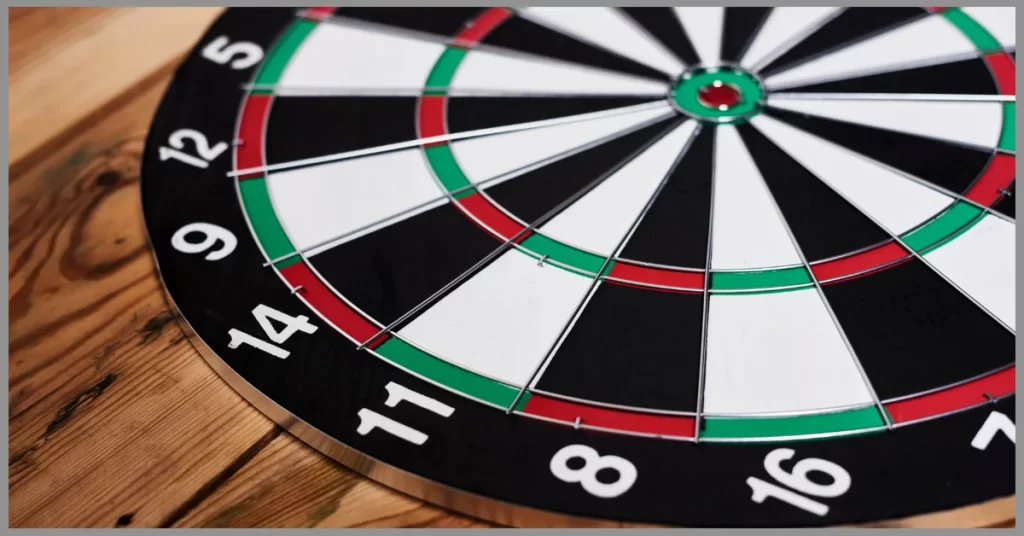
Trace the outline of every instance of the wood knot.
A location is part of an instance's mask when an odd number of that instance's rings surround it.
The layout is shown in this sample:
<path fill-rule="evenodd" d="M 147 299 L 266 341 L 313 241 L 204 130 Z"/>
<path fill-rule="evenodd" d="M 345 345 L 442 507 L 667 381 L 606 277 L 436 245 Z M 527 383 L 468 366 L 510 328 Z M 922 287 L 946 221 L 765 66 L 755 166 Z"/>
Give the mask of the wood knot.
<path fill-rule="evenodd" d="M 117 171 L 109 170 L 102 173 L 97 177 L 96 182 L 99 186 L 109 188 L 119 183 L 121 176 Z"/>
<path fill-rule="evenodd" d="M 122 527 L 130 525 L 132 522 L 134 517 L 134 513 L 127 513 L 122 515 L 117 519 L 116 523 L 116 527 Z"/>

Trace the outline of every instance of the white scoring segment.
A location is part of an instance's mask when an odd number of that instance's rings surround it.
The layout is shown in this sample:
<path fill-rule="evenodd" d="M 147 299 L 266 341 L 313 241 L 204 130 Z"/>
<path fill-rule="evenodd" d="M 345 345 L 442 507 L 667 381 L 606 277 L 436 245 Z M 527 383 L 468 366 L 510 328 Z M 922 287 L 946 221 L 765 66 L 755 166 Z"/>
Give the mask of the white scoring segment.
<path fill-rule="evenodd" d="M 768 89 L 774 90 L 900 69 L 916 65 L 934 64 L 957 60 L 978 53 L 974 45 L 966 36 L 944 17 L 933 15 L 882 33 L 877 36 L 855 43 L 767 77 L 764 82 Z"/>
<path fill-rule="evenodd" d="M 957 238 L 925 254 L 926 260 L 964 291 L 1015 331 L 1015 283 L 1016 279 L 1015 264 L 1015 225 L 998 217 L 986 215 L 983 219 Z"/>
<path fill-rule="evenodd" d="M 720 60 L 725 11 L 725 7 L 675 7 L 675 13 L 690 40 L 701 63 L 707 66 L 715 66 Z"/>
<path fill-rule="evenodd" d="M 1012 6 L 1006 7 L 991 7 L 972 6 L 960 8 L 962 11 L 980 24 L 997 39 L 1003 48 L 1015 48 L 1015 34 L 1016 8 Z"/>
<path fill-rule="evenodd" d="M 901 235 L 938 214 L 954 202 L 953 198 L 915 181 L 893 170 L 842 147 L 765 115 L 761 115 L 751 120 L 751 124 L 803 166 L 894 234 Z"/>
<path fill-rule="evenodd" d="M 454 156 L 463 172 L 470 181 L 475 183 L 500 176 L 598 141 L 610 136 L 638 126 L 646 122 L 668 117 L 673 113 L 669 104 L 662 102 L 651 105 L 640 105 L 579 116 L 581 120 L 533 129 L 454 141 L 451 145 Z M 502 183 L 502 178 L 488 183 L 486 188 Z"/>
<path fill-rule="evenodd" d="M 884 129 L 986 148 L 997 148 L 1002 131 L 1003 105 L 997 102 L 899 100 L 824 99 L 819 100 L 774 98 L 769 97 L 768 106 Z"/>
<path fill-rule="evenodd" d="M 317 26 L 301 45 L 292 58 L 278 83 L 277 94 L 283 95 L 307 93 L 318 88 L 338 93 L 347 90 L 354 92 L 373 90 L 377 92 L 384 90 L 391 94 L 418 94 L 422 89 L 432 68 L 445 49 L 443 44 L 354 25 L 335 23 L 324 23 Z"/>
<path fill-rule="evenodd" d="M 842 9 L 835 7 L 811 7 L 777 7 L 772 10 L 749 46 L 741 61 L 740 65 L 748 69 L 755 67 L 761 62 L 767 61 L 780 56 L 798 43 L 799 38 L 819 27 Z"/>
<path fill-rule="evenodd" d="M 618 9 L 606 7 L 527 7 L 517 11 L 518 15 L 555 30 L 659 70 L 673 77 L 679 76 L 684 68 L 683 64 L 670 53 L 657 41 L 624 16 Z"/>
<path fill-rule="evenodd" d="M 714 203 L 713 211 L 711 268 L 717 270 L 777 267 L 800 264 L 800 258 L 778 213 L 757 167 L 735 127 L 723 125 L 716 128 L 714 171 Z"/>
<path fill-rule="evenodd" d="M 604 256 L 610 256 L 616 253 L 615 249 L 638 218 L 692 135 L 696 127 L 696 122 L 688 120 L 663 137 L 549 222 L 539 228 L 541 234 Z"/>
<path fill-rule="evenodd" d="M 704 412 L 717 415 L 813 411 L 873 403 L 873 399 L 849 351 L 816 289 L 760 294 L 730 295 L 714 294 L 709 298 Z"/>
<path fill-rule="evenodd" d="M 485 47 L 477 47 L 468 52 L 456 71 L 448 93 L 453 96 L 500 92 L 515 95 L 639 95 L 664 96 L 669 88 L 667 83 L 654 80 L 542 57 L 512 52 L 493 52 Z"/>
<path fill-rule="evenodd" d="M 587 292 L 592 280 L 550 265 L 541 265 L 532 257 L 513 249 L 505 253 L 399 331 L 400 336 L 431 353 L 457 365 L 522 388 L 536 369 Z"/>
<path fill-rule="evenodd" d="M 444 203 L 445 199 L 438 199 L 440 192 L 427 167 L 420 149 L 416 148 L 270 174 L 267 179 L 268 189 L 278 218 L 296 248 L 304 250 L 315 245 L 321 246 L 306 253 L 311 256 Z"/>

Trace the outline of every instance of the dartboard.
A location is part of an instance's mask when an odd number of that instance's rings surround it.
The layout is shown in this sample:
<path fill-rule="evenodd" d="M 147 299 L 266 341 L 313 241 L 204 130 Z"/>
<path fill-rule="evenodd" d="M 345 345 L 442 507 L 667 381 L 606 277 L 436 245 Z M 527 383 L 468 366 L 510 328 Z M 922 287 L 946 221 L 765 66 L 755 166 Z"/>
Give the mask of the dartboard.
<path fill-rule="evenodd" d="M 970 508 L 983 520 L 1015 497 L 1015 25 L 1014 7 L 553 8 L 318 8 L 231 8 L 215 21 L 180 66 L 153 120 L 144 155 L 142 188 L 145 222 L 168 295 L 211 366 L 254 405 L 313 447 L 392 487 L 464 512 L 508 524 L 615 523 L 696 526 L 800 526 L 914 522 Z"/>

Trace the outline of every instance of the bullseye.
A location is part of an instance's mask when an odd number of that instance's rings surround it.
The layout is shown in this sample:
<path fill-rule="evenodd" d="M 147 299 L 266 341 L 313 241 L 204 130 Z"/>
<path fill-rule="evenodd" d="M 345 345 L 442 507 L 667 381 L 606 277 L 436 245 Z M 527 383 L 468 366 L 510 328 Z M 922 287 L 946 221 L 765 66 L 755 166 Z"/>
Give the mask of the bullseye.
<path fill-rule="evenodd" d="M 682 75 L 671 93 L 671 101 L 680 112 L 701 121 L 719 123 L 732 123 L 744 121 L 759 113 L 764 95 L 764 89 L 756 76 L 738 67 L 732 66 L 699 67 L 686 72 Z"/>
<path fill-rule="evenodd" d="M 706 106 L 724 111 L 730 109 L 743 101 L 743 97 L 739 88 L 735 85 L 723 83 L 722 81 L 716 79 L 713 83 L 703 87 L 698 92 L 698 100 Z"/>

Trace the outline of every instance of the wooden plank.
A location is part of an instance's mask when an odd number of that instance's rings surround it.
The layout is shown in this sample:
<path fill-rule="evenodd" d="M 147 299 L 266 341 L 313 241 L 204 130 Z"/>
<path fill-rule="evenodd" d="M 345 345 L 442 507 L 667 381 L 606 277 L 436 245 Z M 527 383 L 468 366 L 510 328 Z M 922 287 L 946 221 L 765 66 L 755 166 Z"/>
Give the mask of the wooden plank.
<path fill-rule="evenodd" d="M 138 195 L 139 159 L 148 124 L 179 58 L 161 65 L 137 64 L 134 73 L 122 72 L 118 85 L 98 78 L 82 81 L 90 96 L 70 119 L 62 108 L 43 110 L 32 94 L 12 92 L 11 108 L 32 108 L 46 120 L 11 124 L 12 140 L 21 138 L 31 156 L 12 168 L 9 184 L 9 305 L 10 317 L 9 404 L 9 525 L 19 527 L 196 526 L 200 515 L 225 503 L 220 499 L 207 507 L 207 496 L 224 497 L 221 487 L 240 469 L 248 475 L 264 472 L 267 466 L 249 466 L 254 457 L 286 454 L 286 467 L 315 467 L 318 482 L 329 486 L 339 479 L 349 482 L 348 488 L 374 506 L 352 513 L 341 507 L 323 522 L 345 524 L 368 522 L 366 511 L 376 511 L 382 525 L 417 524 L 428 514 L 441 524 L 449 515 L 373 484 L 310 450 L 254 410 L 220 380 L 184 339 L 164 301 L 146 241 Z M 17 12 L 12 28 L 12 77 L 42 78 L 40 73 L 66 61 L 61 51 L 47 53 L 36 48 L 53 44 L 41 31 L 62 33 L 62 47 L 100 50 L 75 68 L 99 73 L 108 60 L 96 42 L 110 43 L 108 35 L 94 35 L 130 15 L 148 20 L 133 9 L 28 9 Z M 260 519 L 238 518 L 239 526 L 288 526 L 292 520 L 322 517 L 324 502 L 318 495 L 331 491 L 322 487 L 305 496 L 312 500 L 263 505 Z M 453 515 L 450 524 L 468 523 Z M 58 102 L 53 94 L 42 101 Z M 233 492 L 245 491 L 234 483 Z"/>
<path fill-rule="evenodd" d="M 75 43 L 101 23 L 102 19 L 113 15 L 116 9 L 99 8 L 73 8 L 59 9 L 37 8 L 9 8 L 9 71 L 13 79 L 27 71 L 47 63 L 46 58 L 70 43 Z M 51 38 L 55 35 L 67 36 L 68 42 L 56 42 Z"/>
<path fill-rule="evenodd" d="M 144 131 L 168 79 L 164 79 L 77 138 L 76 143 L 50 156 L 11 187 L 10 302 L 11 318 L 9 476 L 10 522 L 12 526 L 115 526 L 119 518 L 140 526 L 161 526 L 181 508 L 275 428 L 273 424 L 226 387 L 183 338 L 163 300 L 153 262 L 146 245 L 138 195 L 139 161 Z"/>
<path fill-rule="evenodd" d="M 146 243 L 138 197 L 139 157 L 148 123 L 174 68 L 169 46 L 152 48 L 164 54 L 156 63 L 121 61 L 112 79 L 81 81 L 87 88 L 72 115 L 64 114 L 70 107 L 42 108 L 66 100 L 69 84 L 50 87 L 39 96 L 26 91 L 56 67 L 74 67 L 77 73 L 105 71 L 115 37 L 105 30 L 115 22 L 153 25 L 162 14 L 120 10 L 41 9 L 19 14 L 13 26 L 11 109 L 36 115 L 37 121 L 16 123 L 12 112 L 11 139 L 24 142 L 25 151 L 34 151 L 79 117 L 87 118 L 72 141 L 40 154 L 39 160 L 12 173 L 9 188 L 10 431 L 9 490 L 11 526 L 161 526 L 224 474 L 225 469 L 244 461 L 275 427 L 221 382 L 181 337 L 164 302 Z M 211 21 L 212 10 L 200 10 L 185 18 L 184 13 L 162 22 L 180 32 L 180 44 L 198 37 L 187 30 L 201 15 Z M 45 49 L 55 43 L 77 50 L 69 57 L 84 60 L 72 66 L 66 51 Z M 61 31 L 61 41 L 43 33 Z M 96 114 L 91 105 L 102 106 L 104 113 Z M 78 56 L 85 49 L 98 55 Z"/>
<path fill-rule="evenodd" d="M 9 139 L 9 162 L 17 164 L 53 136 L 68 129 L 97 109 L 187 52 L 206 28 L 223 9 L 214 7 L 189 8 L 110 8 L 42 9 L 20 14 L 11 24 L 11 57 L 9 91 L 9 132 L 18 132 Z"/>
<path fill-rule="evenodd" d="M 131 305 L 159 288 L 148 252 L 138 199 L 138 160 L 146 128 L 170 74 L 125 104 L 122 109 L 97 124 L 22 176 L 12 176 L 9 192 L 9 289 L 10 333 L 9 386 L 11 397 L 10 416 L 15 416 L 66 381 L 62 373 L 82 374 L 89 366 L 65 370 L 79 353 L 99 353 L 112 338 L 133 332 L 135 328 L 97 320 L 127 312 Z M 135 311 L 144 323 L 155 311 Z"/>
<path fill-rule="evenodd" d="M 487 527 L 492 525 L 455 515 L 393 491 L 366 479 L 322 456 L 287 433 L 283 433 L 241 470 L 175 526 L 182 527 L 222 528 L 229 527 L 311 527 L 326 528 L 349 527 L 431 527 L 440 528 Z"/>

